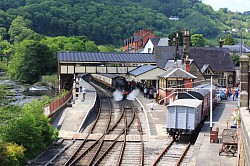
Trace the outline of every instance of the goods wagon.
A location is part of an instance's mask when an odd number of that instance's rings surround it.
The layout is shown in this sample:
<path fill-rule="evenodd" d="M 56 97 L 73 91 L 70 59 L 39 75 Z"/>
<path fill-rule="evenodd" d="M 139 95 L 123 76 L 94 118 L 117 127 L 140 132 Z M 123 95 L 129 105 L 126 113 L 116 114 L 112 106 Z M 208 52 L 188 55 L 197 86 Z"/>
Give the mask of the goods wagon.
<path fill-rule="evenodd" d="M 167 105 L 167 133 L 173 137 L 175 139 L 176 136 L 181 135 L 192 135 L 198 132 L 201 126 L 202 120 L 202 100 L 194 99 L 178 99 Z"/>
<path fill-rule="evenodd" d="M 178 92 L 178 99 L 198 99 L 203 101 L 202 106 L 202 120 L 205 121 L 210 111 L 210 105 L 211 101 L 210 94 L 211 96 L 210 89 L 210 83 L 209 85 L 205 84 L 207 85 L 201 85 L 194 88 L 194 90 L 192 90 L 185 92 Z M 215 107 L 215 105 L 217 102 L 217 100 L 215 98 L 216 87 L 214 86 L 213 85 L 212 92 L 212 106 Z"/>

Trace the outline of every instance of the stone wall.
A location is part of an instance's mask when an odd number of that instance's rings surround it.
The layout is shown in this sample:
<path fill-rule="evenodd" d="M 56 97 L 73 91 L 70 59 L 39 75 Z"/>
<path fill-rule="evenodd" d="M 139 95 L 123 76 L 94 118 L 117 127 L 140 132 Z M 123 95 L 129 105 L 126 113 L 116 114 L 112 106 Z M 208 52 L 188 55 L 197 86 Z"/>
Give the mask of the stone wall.
<path fill-rule="evenodd" d="M 249 57 L 243 54 L 240 58 L 240 113 L 241 117 L 240 126 L 238 131 L 239 135 L 238 148 L 238 164 L 236 165 L 243 166 L 250 166 L 250 116 L 249 107 L 248 86 L 249 82 L 248 78 L 249 66 Z"/>
<path fill-rule="evenodd" d="M 248 109 L 246 108 L 248 107 L 242 107 L 240 110 L 241 118 L 241 122 L 239 130 L 240 137 L 239 142 L 239 149 L 238 147 L 239 155 L 239 161 L 238 159 L 239 164 L 237 165 L 244 166 L 250 166 L 250 114 Z"/>

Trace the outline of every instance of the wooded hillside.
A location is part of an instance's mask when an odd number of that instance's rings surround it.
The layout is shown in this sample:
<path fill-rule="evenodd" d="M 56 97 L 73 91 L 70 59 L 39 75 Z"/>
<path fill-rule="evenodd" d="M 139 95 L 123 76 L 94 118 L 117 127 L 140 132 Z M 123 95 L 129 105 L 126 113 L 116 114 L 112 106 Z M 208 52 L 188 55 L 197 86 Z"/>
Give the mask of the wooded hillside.
<path fill-rule="evenodd" d="M 248 12 L 242 13 L 234 13 L 225 8 L 215 12 L 210 6 L 204 4 L 199 0 L 112 0 L 62 0 L 58 1 L 50 0 L 3 0 L 0 2 L 1 16 L 0 27 L 8 30 L 12 20 L 18 16 L 22 16 L 26 21 L 29 28 L 40 34 L 48 36 L 86 36 L 98 44 L 111 44 L 119 46 L 125 38 L 129 37 L 135 32 L 141 29 L 152 29 L 156 35 L 162 37 L 167 36 L 173 32 L 186 28 L 190 30 L 192 34 L 202 34 L 207 38 L 220 38 L 224 35 L 222 31 L 232 30 L 232 28 L 243 30 L 250 27 L 250 17 Z M 168 19 L 171 16 L 177 16 L 181 19 L 178 21 L 172 21 Z M 235 37 L 239 37 L 239 33 L 235 33 Z M 4 29 L 0 29 L 0 33 L 3 33 Z"/>

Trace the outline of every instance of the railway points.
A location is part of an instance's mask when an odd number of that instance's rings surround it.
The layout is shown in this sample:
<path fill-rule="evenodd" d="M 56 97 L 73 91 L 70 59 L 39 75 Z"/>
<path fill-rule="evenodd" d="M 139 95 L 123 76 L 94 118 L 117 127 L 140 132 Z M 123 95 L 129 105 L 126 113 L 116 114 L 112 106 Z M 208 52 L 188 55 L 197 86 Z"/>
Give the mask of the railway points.
<path fill-rule="evenodd" d="M 188 159 L 184 158 L 183 163 L 187 165 L 205 165 L 203 164 L 212 165 L 223 164 L 232 165 L 236 165 L 236 157 L 219 156 L 219 150 L 222 144 L 221 143 L 217 144 L 210 143 L 210 134 L 209 119 L 206 120 L 202 128 L 195 144 L 191 146 L 190 150 L 187 154 L 189 155 Z M 71 139 L 69 138 L 77 139 L 81 139 L 85 138 L 84 133 L 77 133 L 78 127 L 75 123 L 80 125 L 86 117 L 89 111 L 93 106 L 94 101 L 91 99 L 97 94 L 93 93 L 87 93 L 86 99 L 85 103 L 80 102 L 80 97 L 76 98 L 75 104 L 71 107 L 66 108 L 64 114 L 62 111 L 61 117 L 54 122 L 54 125 L 59 128 L 60 132 L 59 137 L 64 138 Z M 141 91 L 136 97 L 136 98 L 140 105 L 140 110 L 143 111 L 147 118 L 146 122 L 148 127 L 144 130 L 149 130 L 148 135 L 143 135 L 143 139 L 146 143 L 146 145 L 151 141 L 163 141 L 167 144 L 171 138 L 167 135 L 166 128 L 166 106 L 161 105 L 154 101 L 155 103 L 155 109 L 150 111 L 149 103 L 154 99 L 149 99 L 144 97 Z M 227 127 L 233 125 L 230 119 L 230 115 L 234 108 L 236 107 L 237 103 L 236 101 L 231 101 L 227 100 L 225 101 L 221 101 L 214 110 L 213 117 L 213 130 L 215 130 L 218 126 L 219 130 L 219 135 L 221 135 L 223 130 Z M 127 136 L 127 141 L 138 141 L 141 139 L 137 136 Z M 96 140 L 100 138 L 100 135 L 96 134 L 91 134 L 90 137 L 92 140 Z M 116 138 L 116 134 L 105 137 L 105 140 L 113 140 Z M 80 82 L 81 85 L 87 87 L 88 90 L 92 87 L 88 87 L 87 82 Z M 159 153 L 163 149 L 159 148 Z M 151 157 L 153 161 L 156 157 Z M 74 114 L 68 114 L 70 113 L 74 112 Z M 208 161 L 205 164 L 204 161 Z"/>

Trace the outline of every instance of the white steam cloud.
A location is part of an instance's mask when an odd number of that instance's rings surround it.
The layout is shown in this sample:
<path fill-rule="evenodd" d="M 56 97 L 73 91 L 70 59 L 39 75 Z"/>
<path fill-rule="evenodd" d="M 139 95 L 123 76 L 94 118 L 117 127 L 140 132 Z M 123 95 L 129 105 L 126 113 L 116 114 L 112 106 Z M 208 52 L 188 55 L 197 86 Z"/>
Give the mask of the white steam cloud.
<path fill-rule="evenodd" d="M 139 89 L 134 89 L 131 93 L 127 95 L 127 99 L 130 100 L 135 100 L 135 98 L 139 93 Z"/>
<path fill-rule="evenodd" d="M 121 101 L 123 98 L 123 93 L 121 91 L 115 90 L 113 93 L 113 97 L 115 101 Z"/>

